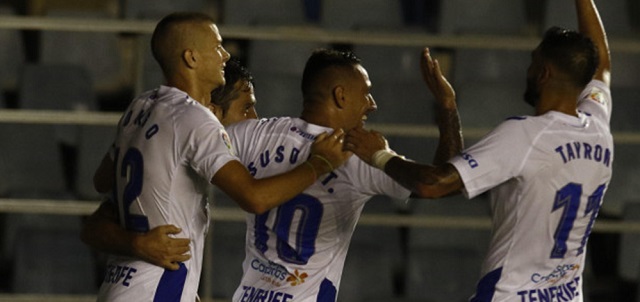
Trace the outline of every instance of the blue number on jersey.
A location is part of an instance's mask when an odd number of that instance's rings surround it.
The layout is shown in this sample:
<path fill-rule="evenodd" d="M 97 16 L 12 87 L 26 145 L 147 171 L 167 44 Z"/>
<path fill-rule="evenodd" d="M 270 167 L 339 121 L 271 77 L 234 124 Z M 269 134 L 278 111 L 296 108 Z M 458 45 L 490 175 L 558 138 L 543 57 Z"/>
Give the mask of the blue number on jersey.
<path fill-rule="evenodd" d="M 561 219 L 554 235 L 555 243 L 551 253 L 550 258 L 563 258 L 567 252 L 567 241 L 576 219 L 582 193 L 582 185 L 573 183 L 569 183 L 561 189 L 557 191 L 553 207 L 552 212 L 562 208 L 563 210 Z M 587 206 L 585 210 L 584 216 L 591 214 L 590 221 L 581 241 L 581 245 L 577 251 L 577 255 L 582 254 L 593 225 L 600 207 L 604 191 L 606 186 L 603 184 L 598 187 L 591 196 L 588 197 Z"/>
<path fill-rule="evenodd" d="M 315 241 L 317 237 L 323 212 L 323 205 L 317 198 L 304 194 L 300 194 L 291 200 L 278 207 L 273 228 L 277 238 L 276 250 L 279 258 L 287 262 L 297 264 L 306 264 L 315 251 Z M 260 215 L 256 215 L 255 222 L 255 245 L 257 249 L 264 253 L 268 248 L 267 243 L 268 238 L 266 222 L 270 211 Z M 289 244 L 290 238 L 290 231 L 294 224 L 294 216 L 297 223 L 296 228 L 293 233 L 296 237 L 293 243 L 293 246 Z"/>
<path fill-rule="evenodd" d="M 126 185 L 122 194 L 123 195 L 118 197 L 119 208 L 123 211 L 125 228 L 130 231 L 141 232 L 145 232 L 149 230 L 149 225 L 147 217 L 142 215 L 132 214 L 130 212 L 130 206 L 142 192 L 144 164 L 143 157 L 140 151 L 134 148 L 130 148 L 123 157 L 121 167 L 121 171 L 119 177 L 124 178 Z M 119 148 L 116 152 L 116 163 L 119 155 Z"/>

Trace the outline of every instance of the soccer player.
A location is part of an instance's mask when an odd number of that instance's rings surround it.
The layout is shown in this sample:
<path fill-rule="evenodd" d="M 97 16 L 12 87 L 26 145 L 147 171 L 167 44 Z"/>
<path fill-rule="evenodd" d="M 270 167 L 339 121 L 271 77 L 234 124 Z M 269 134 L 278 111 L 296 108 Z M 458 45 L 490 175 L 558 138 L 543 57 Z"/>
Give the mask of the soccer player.
<path fill-rule="evenodd" d="M 356 224 L 366 202 L 375 195 L 385 195 L 398 199 L 407 199 L 411 192 L 380 171 L 371 167 L 356 157 L 352 157 L 341 167 L 321 178 L 311 187 L 284 204 L 265 213 L 247 215 L 246 257 L 243 266 L 244 272 L 242 280 L 232 301 L 330 301 L 335 301 L 348 246 Z M 368 115 L 377 108 L 370 93 L 371 85 L 367 72 L 354 54 L 330 50 L 318 50 L 308 59 L 303 76 L 303 111 L 300 118 L 285 117 L 257 120 L 247 120 L 227 127 L 239 157 L 255 177 L 262 178 L 289 170 L 303 159 L 310 156 L 310 145 L 316 136 L 333 127 L 349 129 L 362 127 Z M 438 64 L 425 48 L 422 58 L 422 69 L 425 81 L 436 97 L 438 117 L 441 135 L 435 162 L 444 162 L 462 149 L 462 140 L 455 98 L 448 97 L 453 91 L 442 75 Z M 262 266 L 265 270 L 253 270 Z"/>
<path fill-rule="evenodd" d="M 211 103 L 209 108 L 225 127 L 237 122 L 248 119 L 257 119 L 258 115 L 255 108 L 256 101 L 252 74 L 236 60 L 232 59 L 226 63 L 224 71 L 225 85 L 217 88 L 211 93 Z"/>
<path fill-rule="evenodd" d="M 111 209 L 117 209 L 117 218 L 125 231 L 144 233 L 160 225 L 173 225 L 179 228 L 176 236 L 190 239 L 188 248 L 191 258 L 175 263 L 177 270 L 167 270 L 134 257 L 112 254 L 109 259 L 105 276 L 97 299 L 102 301 L 196 301 L 202 262 L 203 244 L 209 221 L 208 207 L 205 195 L 207 182 L 214 184 L 231 197 L 247 212 L 262 213 L 297 195 L 323 175 L 341 165 L 351 155 L 342 151 L 342 131 L 338 130 L 331 135 L 325 133 L 318 136 L 313 145 L 311 156 L 300 160 L 299 165 L 285 174 L 258 180 L 254 179 L 234 155 L 226 132 L 218 120 L 208 108 L 211 98 L 211 91 L 224 84 L 223 69 L 229 56 L 222 46 L 222 40 L 212 19 L 206 15 L 197 13 L 176 13 L 163 18 L 157 25 L 152 37 L 151 45 L 154 56 L 162 68 L 167 84 L 141 95 L 131 103 L 118 124 L 114 144 L 96 172 L 94 180 L 96 188 L 101 193 L 113 192 Z M 109 238 L 98 238 L 94 243 L 98 246 Z M 115 248 L 110 244 L 104 244 L 103 249 Z M 98 210 L 108 211 L 110 207 L 102 207 Z M 132 236 L 119 237 L 127 240 Z"/>
<path fill-rule="evenodd" d="M 247 231 L 242 280 L 233 297 L 234 301 L 335 301 L 338 291 L 347 250 L 355 227 L 366 202 L 375 195 L 386 195 L 396 199 L 408 199 L 410 191 L 356 157 L 352 157 L 346 163 L 285 204 L 263 214 L 246 214 Z M 229 134 L 241 160 L 258 179 L 288 170 L 292 163 L 308 156 L 310 143 L 320 133 L 334 127 L 347 129 L 362 128 L 368 115 L 377 108 L 370 91 L 371 85 L 367 72 L 354 54 L 331 50 L 316 50 L 307 61 L 302 79 L 303 111 L 300 118 L 285 117 L 257 120 L 247 120 L 228 127 Z M 440 145 L 438 158 L 449 158 L 461 150 L 462 142 L 456 105 L 450 97 L 437 105 L 444 138 L 451 141 Z M 423 70 L 429 87 L 445 85 L 438 66 L 431 58 L 426 49 L 423 55 Z"/>
<path fill-rule="evenodd" d="M 347 148 L 369 163 L 383 170 L 394 179 L 422 195 L 437 197 L 462 192 L 470 199 L 489 190 L 493 212 L 493 232 L 489 250 L 482 266 L 482 276 L 470 301 L 583 301 L 582 280 L 587 242 L 612 175 L 613 141 L 609 126 L 612 106 L 610 90 L 610 59 L 608 43 L 597 9 L 592 0 L 575 0 L 580 32 L 557 28 L 549 28 L 540 44 L 532 53 L 532 61 L 527 73 L 526 102 L 535 107 L 535 115 L 509 118 L 478 142 L 454 158 L 447 164 L 434 166 L 407 161 L 386 150 L 386 142 L 380 134 L 361 130 L 349 131 L 345 144 Z"/>

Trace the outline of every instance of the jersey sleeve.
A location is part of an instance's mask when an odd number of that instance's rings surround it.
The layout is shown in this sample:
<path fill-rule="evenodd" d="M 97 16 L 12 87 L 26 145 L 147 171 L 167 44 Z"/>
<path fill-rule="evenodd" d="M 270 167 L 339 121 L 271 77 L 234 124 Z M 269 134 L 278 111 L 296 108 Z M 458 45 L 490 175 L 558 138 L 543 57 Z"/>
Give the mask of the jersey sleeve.
<path fill-rule="evenodd" d="M 206 113 L 202 119 L 192 118 L 191 123 L 198 123 L 187 135 L 185 144 L 189 165 L 200 175 L 210 181 L 218 170 L 231 161 L 238 160 L 233 154 L 229 136 L 220 122 L 212 115 L 208 117 Z"/>
<path fill-rule="evenodd" d="M 610 123 L 612 108 L 612 100 L 610 88 L 605 83 L 598 80 L 592 80 L 586 87 L 581 94 L 578 101 L 578 109 L 583 112 L 590 114 L 598 118 L 608 124 Z"/>
<path fill-rule="evenodd" d="M 396 200 L 406 200 L 411 196 L 411 191 L 398 183 L 385 173 L 384 172 L 365 163 L 355 156 L 353 156 L 350 160 L 356 167 L 357 173 L 353 183 L 360 183 L 357 187 L 364 191 L 365 194 L 370 195 L 384 195 L 392 198 Z"/>
<path fill-rule="evenodd" d="M 522 169 L 524 160 L 528 153 L 531 141 L 523 130 L 523 123 L 527 123 L 526 118 L 516 118 L 505 121 L 484 137 L 480 141 L 453 158 L 449 161 L 457 170 L 464 184 L 463 193 L 467 198 L 471 199 L 500 184 L 518 175 Z"/>

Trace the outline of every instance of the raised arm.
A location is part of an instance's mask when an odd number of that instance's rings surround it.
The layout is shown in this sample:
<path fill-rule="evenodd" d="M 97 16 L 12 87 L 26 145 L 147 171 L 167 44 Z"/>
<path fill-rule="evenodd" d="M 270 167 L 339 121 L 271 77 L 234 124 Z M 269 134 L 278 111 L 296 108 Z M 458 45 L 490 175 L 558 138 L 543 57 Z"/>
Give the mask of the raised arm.
<path fill-rule="evenodd" d="M 261 214 L 293 198 L 315 182 L 320 176 L 327 173 L 340 166 L 351 156 L 350 152 L 343 151 L 344 131 L 340 129 L 331 134 L 320 134 L 312 146 L 310 158 L 289 172 L 270 177 L 259 179 L 255 179 L 239 161 L 232 161 L 223 166 L 210 181 L 238 203 L 243 210 L 252 213 Z"/>
<path fill-rule="evenodd" d="M 425 48 L 422 53 L 421 62 L 421 71 L 425 82 L 431 92 L 434 96 L 436 101 L 436 119 L 439 129 L 439 142 L 433 162 L 434 165 L 443 164 L 463 150 L 463 140 L 459 115 L 457 107 L 455 91 L 447 80 L 443 75 L 438 61 L 433 59 L 431 56 L 429 48 Z"/>
<path fill-rule="evenodd" d="M 440 133 L 439 143 L 433 165 L 416 163 L 398 156 L 389 149 L 386 139 L 379 133 L 375 131 L 367 131 L 363 129 L 354 129 L 348 133 L 345 146 L 348 150 L 352 151 L 364 161 L 373 166 L 383 170 L 396 181 L 412 191 L 415 197 L 428 198 L 436 198 L 460 192 L 463 184 L 457 171 L 451 164 L 445 162 L 462 151 L 463 144 L 459 117 L 455 100 L 455 92 L 442 73 L 438 62 L 431 57 L 429 49 L 425 48 L 422 54 L 421 68 L 424 79 L 431 92 L 435 97 L 437 103 L 436 108 L 437 120 Z"/>
<path fill-rule="evenodd" d="M 579 31 L 591 39 L 596 46 L 598 50 L 599 65 L 594 76 L 594 79 L 600 80 L 610 86 L 610 77 L 611 63 L 610 52 L 605 30 L 597 9 L 593 0 L 575 0 L 576 7 L 577 11 Z"/>

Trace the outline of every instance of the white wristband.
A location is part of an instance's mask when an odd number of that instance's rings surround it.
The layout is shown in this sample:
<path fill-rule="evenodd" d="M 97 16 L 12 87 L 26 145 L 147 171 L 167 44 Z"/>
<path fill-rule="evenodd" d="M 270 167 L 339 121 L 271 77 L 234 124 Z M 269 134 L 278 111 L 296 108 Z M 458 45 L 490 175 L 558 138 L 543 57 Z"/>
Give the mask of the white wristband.
<path fill-rule="evenodd" d="M 372 165 L 377 168 L 384 171 L 384 169 L 388 161 L 394 157 L 398 156 L 397 154 L 387 149 L 383 149 L 375 152 L 372 157 Z"/>

